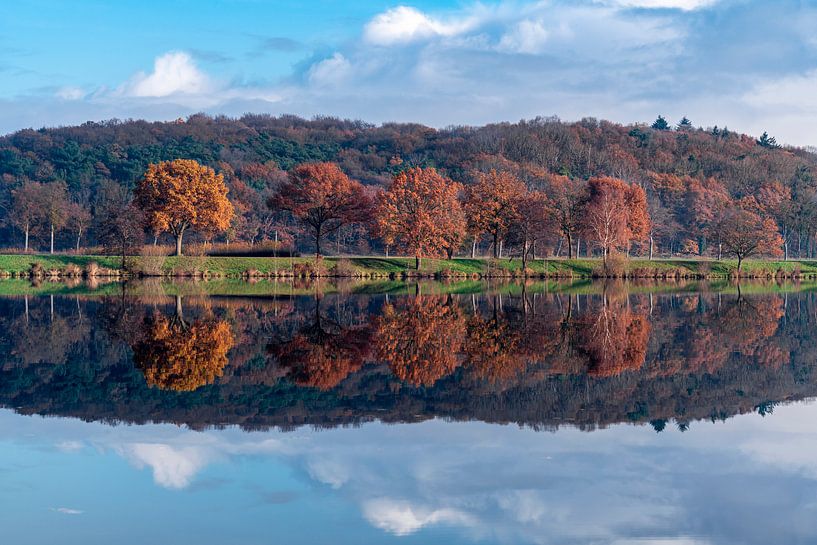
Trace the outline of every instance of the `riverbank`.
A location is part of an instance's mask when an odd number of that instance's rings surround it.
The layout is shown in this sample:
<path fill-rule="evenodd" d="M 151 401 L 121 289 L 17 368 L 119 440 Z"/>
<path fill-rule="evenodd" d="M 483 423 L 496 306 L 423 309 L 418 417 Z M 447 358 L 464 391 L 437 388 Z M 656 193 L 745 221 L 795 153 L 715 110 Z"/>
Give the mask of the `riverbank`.
<path fill-rule="evenodd" d="M 570 278 L 619 277 L 663 279 L 723 279 L 737 276 L 737 262 L 733 260 L 685 259 L 660 259 L 650 260 L 635 258 L 620 262 L 614 271 L 605 271 L 601 259 L 553 259 L 529 261 L 525 271 L 519 258 L 494 260 L 485 258 L 424 259 L 420 271 L 414 270 L 414 258 L 390 257 L 327 257 L 316 261 L 314 257 L 282 258 L 241 257 L 136 256 L 127 258 L 127 271 L 120 270 L 121 258 L 107 256 L 20 254 L 14 255 L 0 255 L 0 277 L 26 278 L 119 277 L 128 276 L 159 277 L 237 278 L 290 277 L 332 277 L 384 279 L 421 277 L 426 278 Z M 793 260 L 785 261 L 745 260 L 740 277 L 757 278 L 817 279 L 817 260 Z"/>

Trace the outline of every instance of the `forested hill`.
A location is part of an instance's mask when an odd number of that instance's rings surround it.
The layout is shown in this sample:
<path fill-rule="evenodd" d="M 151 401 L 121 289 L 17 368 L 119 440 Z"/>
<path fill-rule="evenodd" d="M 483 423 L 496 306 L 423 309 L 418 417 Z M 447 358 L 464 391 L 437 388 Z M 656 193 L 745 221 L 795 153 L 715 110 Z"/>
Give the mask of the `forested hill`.
<path fill-rule="evenodd" d="M 468 184 L 477 170 L 511 170 L 530 186 L 547 189 L 564 182 L 605 174 L 642 185 L 647 192 L 658 250 L 693 253 L 707 251 L 705 227 L 713 208 L 723 200 L 742 201 L 763 215 L 773 217 L 796 255 L 799 240 L 803 256 L 810 250 L 817 219 L 817 156 L 803 149 L 779 147 L 772 138 L 758 139 L 719 128 L 697 129 L 687 122 L 675 127 L 617 124 L 588 118 L 571 124 L 548 118 L 475 127 L 455 127 L 439 130 L 415 124 L 385 124 L 381 126 L 329 118 L 306 120 L 290 116 L 247 115 L 239 119 L 198 115 L 177 122 L 113 121 L 70 127 L 21 131 L 0 138 L 0 239 L 12 245 L 21 235 L 12 218 L 11 192 L 28 180 L 66 183 L 72 200 L 93 214 L 101 188 L 112 182 L 131 187 L 151 162 L 181 158 L 195 159 L 225 174 L 236 209 L 242 216 L 232 237 L 255 241 L 268 237 L 270 221 L 264 221 L 266 196 L 295 164 L 312 161 L 336 161 L 348 175 L 370 186 L 385 186 L 395 173 L 410 166 L 435 166 L 453 179 Z M 70 247 L 70 225 L 61 232 L 59 247 Z M 87 240 L 94 242 L 92 225 Z"/>

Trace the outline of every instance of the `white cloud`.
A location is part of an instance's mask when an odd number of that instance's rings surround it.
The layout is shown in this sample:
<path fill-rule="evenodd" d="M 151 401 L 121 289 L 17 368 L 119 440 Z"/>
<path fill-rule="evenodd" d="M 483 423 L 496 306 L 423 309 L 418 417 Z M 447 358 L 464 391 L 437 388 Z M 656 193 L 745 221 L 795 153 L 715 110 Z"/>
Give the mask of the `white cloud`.
<path fill-rule="evenodd" d="M 309 71 L 308 78 L 310 83 L 319 87 L 328 87 L 340 84 L 350 76 L 352 71 L 352 64 L 340 53 L 335 53 L 332 57 L 323 60 L 313 65 Z"/>
<path fill-rule="evenodd" d="M 153 72 L 146 74 L 141 72 L 135 75 L 125 87 L 126 94 L 137 97 L 165 97 L 178 94 L 202 94 L 212 90 L 214 86 L 209 77 L 198 69 L 193 59 L 188 53 L 179 51 L 165 53 L 155 59 Z"/>
<path fill-rule="evenodd" d="M 433 509 L 426 507 L 413 505 L 406 501 L 399 501 L 386 498 L 380 498 L 363 503 L 363 516 L 375 527 L 399 536 L 409 535 L 427 526 L 437 524 L 445 524 L 469 526 L 475 522 L 469 514 L 457 509 L 445 508 Z"/>
<path fill-rule="evenodd" d="M 512 31 L 503 35 L 499 44 L 499 50 L 527 54 L 537 54 L 542 52 L 543 48 L 549 37 L 549 33 L 541 20 L 523 20 L 516 25 Z"/>
<path fill-rule="evenodd" d="M 376 45 L 392 45 L 439 36 L 455 36 L 471 29 L 477 24 L 477 18 L 472 16 L 444 21 L 426 14 L 414 8 L 403 6 L 398 6 L 376 16 L 364 27 L 364 40 Z"/>
<path fill-rule="evenodd" d="M 685 11 L 690 11 L 708 7 L 715 4 L 720 0 L 596 0 L 599 3 L 627 8 L 662 9 L 677 9 Z"/>
<path fill-rule="evenodd" d="M 79 100 L 85 97 L 86 94 L 81 88 L 69 86 L 60 88 L 56 91 L 55 96 L 61 100 L 72 101 Z"/>

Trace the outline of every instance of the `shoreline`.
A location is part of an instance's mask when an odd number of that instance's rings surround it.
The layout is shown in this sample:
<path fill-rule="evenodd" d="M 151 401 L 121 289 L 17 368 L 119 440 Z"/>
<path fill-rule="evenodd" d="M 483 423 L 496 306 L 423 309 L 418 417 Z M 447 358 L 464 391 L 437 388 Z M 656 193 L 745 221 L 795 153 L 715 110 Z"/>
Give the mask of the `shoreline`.
<path fill-rule="evenodd" d="M 239 279 L 266 278 L 344 278 L 380 280 L 392 279 L 601 279 L 714 280 L 735 278 L 758 279 L 817 280 L 817 260 L 798 259 L 785 261 L 756 259 L 744 261 L 741 273 L 737 274 L 737 260 L 663 258 L 650 260 L 637 257 L 626 260 L 616 272 L 604 272 L 601 258 L 566 259 L 554 258 L 529 260 L 527 269 L 523 270 L 521 259 L 464 258 L 442 259 L 424 258 L 420 270 L 413 269 L 414 258 L 373 256 L 323 257 L 317 260 L 313 257 L 280 258 L 262 257 L 157 256 L 133 256 L 126 258 L 127 270 L 120 270 L 121 258 L 112 256 L 57 254 L 0 254 L 0 278 L 165 278 Z"/>

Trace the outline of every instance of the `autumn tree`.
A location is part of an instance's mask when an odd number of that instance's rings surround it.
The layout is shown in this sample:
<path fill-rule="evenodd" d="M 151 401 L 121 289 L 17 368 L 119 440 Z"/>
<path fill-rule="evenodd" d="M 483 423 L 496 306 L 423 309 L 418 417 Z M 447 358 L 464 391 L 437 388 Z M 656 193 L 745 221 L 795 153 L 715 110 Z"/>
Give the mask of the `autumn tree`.
<path fill-rule="evenodd" d="M 64 227 L 69 220 L 72 207 L 69 198 L 67 185 L 63 180 L 40 185 L 39 205 L 43 222 L 48 228 L 50 232 L 50 253 L 53 254 L 55 250 L 55 233 L 60 229 Z"/>
<path fill-rule="evenodd" d="M 573 238 L 579 229 L 584 195 L 584 185 L 581 181 L 572 179 L 566 176 L 555 175 L 550 177 L 547 188 L 547 192 L 554 211 L 554 218 L 557 228 L 566 241 L 568 248 L 568 258 L 573 258 Z M 576 252 L 578 258 L 578 248 Z"/>
<path fill-rule="evenodd" d="M 145 238 L 143 213 L 131 200 L 126 189 L 115 184 L 108 184 L 102 187 L 101 196 L 97 204 L 97 212 L 95 228 L 97 238 L 109 254 L 121 256 L 121 268 L 126 268 L 126 257 L 135 253 L 141 248 Z"/>
<path fill-rule="evenodd" d="M 228 228 L 234 212 L 233 207 L 227 197 L 228 190 L 221 175 L 194 160 L 179 159 L 149 165 L 148 169 L 137 185 L 135 193 L 135 203 L 144 212 L 147 225 L 156 233 L 170 232 L 176 239 L 176 255 L 182 255 L 183 236 L 188 229 L 206 232 L 221 232 Z"/>
<path fill-rule="evenodd" d="M 309 231 L 315 243 L 316 257 L 321 255 L 321 239 L 348 224 L 370 220 L 372 204 L 361 183 L 347 177 L 336 163 L 304 163 L 290 171 L 287 181 L 281 184 L 267 203 L 273 209 L 290 211 Z"/>
<path fill-rule="evenodd" d="M 76 234 L 76 244 L 75 249 L 77 253 L 79 253 L 83 234 L 87 231 L 88 227 L 93 219 L 91 214 L 87 207 L 77 203 L 71 203 L 69 210 L 69 225 Z"/>
<path fill-rule="evenodd" d="M 10 218 L 12 223 L 24 233 L 24 251 L 29 252 L 30 233 L 36 225 L 41 213 L 40 206 L 40 199 L 42 184 L 30 181 L 25 181 L 20 187 L 12 191 L 12 201 Z"/>
<path fill-rule="evenodd" d="M 554 229 L 554 215 L 552 203 L 543 192 L 532 191 L 521 197 L 516 206 L 517 214 L 508 227 L 510 239 L 521 246 L 522 267 L 524 272 L 527 268 L 528 260 L 537 242 L 551 235 Z"/>
<path fill-rule="evenodd" d="M 376 217 L 376 225 L 379 235 L 388 246 L 396 245 L 415 257 L 415 268 L 419 270 L 422 257 L 444 255 L 457 239 L 461 240 L 466 227 L 465 217 L 458 198 L 462 186 L 437 172 L 435 168 L 425 168 L 415 167 L 402 172 L 395 176 L 387 190 L 380 195 Z"/>
<path fill-rule="evenodd" d="M 582 224 L 582 230 L 587 238 L 593 240 L 601 251 L 605 263 L 610 252 L 628 247 L 631 241 L 645 240 L 649 234 L 650 222 L 646 199 L 643 189 L 634 184 L 629 184 L 619 179 L 607 177 L 597 177 L 589 180 Z"/>
<path fill-rule="evenodd" d="M 475 183 L 467 188 L 464 205 L 464 209 L 468 222 L 469 230 L 476 236 L 483 233 L 487 234 L 491 237 L 494 259 L 499 257 L 500 242 L 507 233 L 510 225 L 517 219 L 519 203 L 527 191 L 525 184 L 510 172 L 492 170 L 487 173 L 477 173 Z"/>
<path fill-rule="evenodd" d="M 781 254 L 781 247 L 783 243 L 774 220 L 768 218 L 764 220 L 755 212 L 740 208 L 732 208 L 725 211 L 712 229 L 721 242 L 726 253 L 735 257 L 738 261 L 738 274 L 740 274 L 743 260 L 756 255 L 771 255 L 776 256 Z"/>

